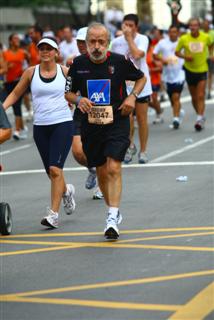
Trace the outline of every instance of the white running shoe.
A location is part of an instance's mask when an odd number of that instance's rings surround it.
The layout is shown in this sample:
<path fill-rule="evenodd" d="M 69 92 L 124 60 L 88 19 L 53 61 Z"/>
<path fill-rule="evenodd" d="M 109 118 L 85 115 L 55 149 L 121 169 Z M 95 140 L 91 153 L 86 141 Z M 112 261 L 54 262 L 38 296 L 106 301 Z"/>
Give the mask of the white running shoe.
<path fill-rule="evenodd" d="M 108 216 L 106 220 L 106 228 L 104 230 L 104 235 L 106 239 L 109 239 L 114 240 L 118 239 L 119 235 L 118 223 L 119 224 L 120 224 L 122 220 L 122 216 L 118 210 L 118 213 L 116 217 L 110 213 L 108 213 Z"/>
<path fill-rule="evenodd" d="M 138 157 L 138 163 L 141 164 L 145 164 L 149 161 L 147 155 L 147 153 L 145 152 L 139 152 Z"/>
<path fill-rule="evenodd" d="M 64 192 L 63 198 L 62 196 L 63 202 L 64 210 L 67 215 L 69 215 L 73 213 L 76 207 L 76 204 L 74 199 L 75 189 L 73 185 L 71 184 L 66 184 L 66 185 L 67 190 L 65 194 Z"/>
<path fill-rule="evenodd" d="M 95 200 L 99 200 L 104 198 L 103 194 L 100 189 L 98 185 L 94 191 L 93 196 L 94 201 Z"/>
<path fill-rule="evenodd" d="M 47 208 L 47 216 L 46 216 L 41 220 L 41 224 L 48 227 L 54 228 L 58 228 L 58 214 L 59 213 L 55 212 L 49 208 Z"/>

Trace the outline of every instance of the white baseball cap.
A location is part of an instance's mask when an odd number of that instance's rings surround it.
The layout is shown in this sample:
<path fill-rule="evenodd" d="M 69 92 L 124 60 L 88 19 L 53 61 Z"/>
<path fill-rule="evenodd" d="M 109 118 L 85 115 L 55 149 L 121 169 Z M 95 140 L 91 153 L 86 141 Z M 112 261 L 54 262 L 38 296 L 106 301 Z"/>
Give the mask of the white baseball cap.
<path fill-rule="evenodd" d="M 54 49 L 58 50 L 58 46 L 56 42 L 53 40 L 49 38 L 42 38 L 37 45 L 38 48 L 41 44 L 47 44 L 54 48 Z"/>
<path fill-rule="evenodd" d="M 80 28 L 77 33 L 76 38 L 76 40 L 80 40 L 85 41 L 86 40 L 86 36 L 88 27 L 82 27 L 84 28 Z"/>

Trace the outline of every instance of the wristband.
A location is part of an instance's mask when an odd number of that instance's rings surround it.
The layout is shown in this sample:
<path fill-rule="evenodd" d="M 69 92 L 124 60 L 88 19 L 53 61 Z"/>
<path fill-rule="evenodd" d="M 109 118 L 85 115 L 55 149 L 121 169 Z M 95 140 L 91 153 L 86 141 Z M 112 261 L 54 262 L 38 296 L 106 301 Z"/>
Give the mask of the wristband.
<path fill-rule="evenodd" d="M 83 97 L 81 96 L 77 96 L 76 103 L 76 105 L 78 105 L 80 101 Z"/>
<path fill-rule="evenodd" d="M 132 91 L 131 94 L 133 94 L 137 100 L 139 94 L 135 91 Z"/>

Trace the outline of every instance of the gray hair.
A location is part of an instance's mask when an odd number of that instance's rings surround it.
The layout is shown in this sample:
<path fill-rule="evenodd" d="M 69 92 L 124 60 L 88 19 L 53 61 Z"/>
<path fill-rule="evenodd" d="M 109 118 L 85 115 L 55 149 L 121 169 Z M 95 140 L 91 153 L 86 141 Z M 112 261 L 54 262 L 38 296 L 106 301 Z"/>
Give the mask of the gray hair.
<path fill-rule="evenodd" d="M 109 44 L 111 40 L 111 36 L 109 31 L 104 24 L 97 22 L 92 22 L 88 27 L 86 37 L 86 42 L 88 42 L 89 34 L 92 28 L 93 29 L 97 29 L 102 28 L 106 30 L 108 38 L 108 40 Z"/>

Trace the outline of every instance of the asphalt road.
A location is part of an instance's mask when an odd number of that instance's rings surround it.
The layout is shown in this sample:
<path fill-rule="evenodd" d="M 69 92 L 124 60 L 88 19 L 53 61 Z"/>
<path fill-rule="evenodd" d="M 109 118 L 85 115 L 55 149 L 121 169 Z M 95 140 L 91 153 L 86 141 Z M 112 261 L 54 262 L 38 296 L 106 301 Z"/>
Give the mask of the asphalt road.
<path fill-rule="evenodd" d="M 10 203 L 13 214 L 13 231 L 11 236 L 0 238 L 1 247 L 0 260 L 1 271 L 0 280 L 0 320 L 9 320 L 147 320 L 172 319 L 187 320 L 214 319 L 214 267 L 213 249 L 214 219 L 214 100 L 207 101 L 206 122 L 206 129 L 199 133 L 194 131 L 195 114 L 187 96 L 182 99 L 186 114 L 181 128 L 177 130 L 170 130 L 171 113 L 168 102 L 164 103 L 164 124 L 152 125 L 153 115 L 149 114 L 150 130 L 148 153 L 150 161 L 147 165 L 138 165 L 136 156 L 131 164 L 124 166 L 123 173 L 123 195 L 121 205 L 123 221 L 120 227 L 120 239 L 115 242 L 106 241 L 103 236 L 106 214 L 106 207 L 103 200 L 92 200 L 92 193 L 84 188 L 87 171 L 75 162 L 71 155 L 67 159 L 65 170 L 66 181 L 75 184 L 77 205 L 76 212 L 71 216 L 66 216 L 61 209 L 59 230 L 48 230 L 39 224 L 45 213 L 45 209 L 49 204 L 49 182 L 43 170 L 42 164 L 32 138 L 32 124 L 28 123 L 29 131 L 29 139 L 18 142 L 11 140 L 1 146 L 0 155 L 4 170 L 0 175 L 1 183 L 1 199 Z M 187 175 L 187 182 L 177 182 L 176 177 Z M 136 145 L 139 145 L 136 131 Z"/>

